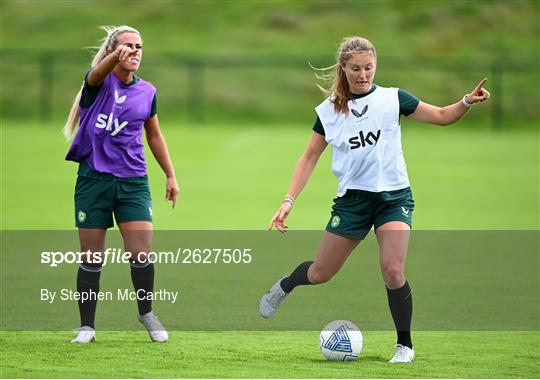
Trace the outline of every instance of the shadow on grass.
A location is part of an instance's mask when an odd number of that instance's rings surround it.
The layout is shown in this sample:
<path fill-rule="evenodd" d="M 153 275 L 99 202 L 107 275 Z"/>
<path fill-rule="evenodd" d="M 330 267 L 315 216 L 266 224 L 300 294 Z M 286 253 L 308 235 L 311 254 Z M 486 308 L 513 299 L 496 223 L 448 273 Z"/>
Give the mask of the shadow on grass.
<path fill-rule="evenodd" d="M 384 362 L 384 363 L 388 362 L 388 358 L 383 357 L 378 355 L 360 355 L 360 357 L 355 361 L 349 362 L 347 363 L 364 362 L 362 363 L 370 362 L 379 363 Z M 323 358 L 319 359 L 310 359 L 309 361 L 313 363 L 327 363 L 330 365 L 334 363 L 339 363 L 336 361 L 329 361 Z"/>

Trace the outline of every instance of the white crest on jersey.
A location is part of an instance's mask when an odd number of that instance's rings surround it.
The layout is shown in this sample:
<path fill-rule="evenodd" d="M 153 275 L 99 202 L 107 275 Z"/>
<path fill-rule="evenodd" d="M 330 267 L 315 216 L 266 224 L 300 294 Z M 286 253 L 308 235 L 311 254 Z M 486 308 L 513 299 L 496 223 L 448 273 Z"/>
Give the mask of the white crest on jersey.
<path fill-rule="evenodd" d="M 120 96 L 119 98 L 118 93 L 117 90 L 114 91 L 115 101 L 118 104 L 122 104 L 126 99 L 126 95 Z"/>

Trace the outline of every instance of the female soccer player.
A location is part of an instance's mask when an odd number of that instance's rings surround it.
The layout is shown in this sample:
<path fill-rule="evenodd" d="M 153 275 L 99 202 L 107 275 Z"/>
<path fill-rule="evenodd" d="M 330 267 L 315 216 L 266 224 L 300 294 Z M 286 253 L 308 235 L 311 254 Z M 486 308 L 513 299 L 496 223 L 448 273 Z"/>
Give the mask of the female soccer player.
<path fill-rule="evenodd" d="M 375 47 L 366 39 L 359 37 L 345 38 L 338 51 L 337 63 L 328 69 L 335 68 L 332 87 L 327 92 L 328 97 L 316 108 L 317 116 L 311 141 L 296 166 L 290 186 L 284 200 L 270 222 L 269 229 L 275 227 L 281 232 L 287 232 L 285 221 L 295 201 L 308 181 L 324 149 L 330 144 L 333 152 L 332 170 L 339 180 L 338 191 L 325 232 L 314 260 L 301 263 L 289 276 L 279 279 L 261 299 L 260 314 L 267 319 L 274 314 L 282 302 L 297 285 L 320 284 L 329 281 L 340 269 L 350 254 L 373 226 L 378 240 L 381 270 L 388 297 L 388 303 L 397 332 L 396 352 L 389 362 L 412 362 L 415 357 L 410 334 L 412 311 L 412 292 L 404 273 L 406 256 L 414 206 L 401 145 L 400 115 L 422 122 L 439 125 L 449 125 L 457 121 L 476 103 L 488 99 L 490 94 L 484 87 L 485 78 L 470 93 L 454 104 L 441 108 L 422 102 L 403 89 L 379 87 L 373 83 L 377 63 Z"/>
<path fill-rule="evenodd" d="M 163 342 L 168 340 L 167 332 L 152 311 L 151 298 L 145 296 L 153 292 L 154 276 L 154 265 L 147 261 L 145 254 L 150 251 L 152 240 L 152 204 L 147 175 L 142 133 L 144 127 L 149 147 L 166 176 L 166 199 L 171 201 L 174 209 L 179 189 L 164 137 L 160 131 L 156 109 L 156 88 L 135 75 L 140 65 L 142 56 L 142 41 L 139 31 L 127 26 L 105 28 L 107 35 L 93 59 L 90 70 L 86 73 L 83 85 L 75 100 L 64 129 L 66 136 L 71 137 L 80 123 L 79 129 L 65 159 L 79 162 L 78 176 L 75 191 L 75 223 L 79 230 L 81 251 L 93 253 L 79 268 L 77 278 L 77 291 L 91 296 L 99 293 L 99 281 L 102 263 L 98 262 L 102 257 L 97 253 L 104 252 L 106 229 L 113 226 L 113 214 L 124 241 L 125 251 L 131 252 L 131 278 L 138 295 L 138 319 L 146 328 L 152 341 Z M 87 343 L 95 341 L 94 319 L 97 301 L 96 296 L 84 302 L 78 301 L 81 323 L 73 343 Z"/>

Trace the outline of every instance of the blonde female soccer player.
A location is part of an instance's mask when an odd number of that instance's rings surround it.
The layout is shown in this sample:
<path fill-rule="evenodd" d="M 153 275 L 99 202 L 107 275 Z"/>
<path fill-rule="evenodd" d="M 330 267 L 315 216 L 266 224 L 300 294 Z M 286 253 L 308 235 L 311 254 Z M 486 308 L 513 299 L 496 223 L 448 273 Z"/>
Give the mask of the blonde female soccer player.
<path fill-rule="evenodd" d="M 75 193 L 75 223 L 79 230 L 81 252 L 104 252 L 106 230 L 113 226 L 113 215 L 122 234 L 126 251 L 131 252 L 131 278 L 138 297 L 138 319 L 146 328 L 152 341 L 163 342 L 168 341 L 168 334 L 153 312 L 149 295 L 153 292 L 154 278 L 154 265 L 147 261 L 145 253 L 150 251 L 152 240 L 152 203 L 148 181 L 142 136 L 144 129 L 149 147 L 166 176 L 166 199 L 171 201 L 174 208 L 179 191 L 174 169 L 170 159 L 166 143 L 159 126 L 156 108 L 156 90 L 154 86 L 135 75 L 141 63 L 142 55 L 142 42 L 140 33 L 136 29 L 126 26 L 104 28 L 107 33 L 84 78 L 84 83 L 74 102 L 64 130 L 66 136 L 71 137 L 79 126 L 65 160 L 79 162 Z M 77 291 L 88 295 L 90 299 L 83 302 L 78 301 L 81 323 L 73 343 L 89 343 L 95 340 L 94 320 L 99 282 L 102 264 L 95 253 L 79 266 L 77 278 Z"/>
<path fill-rule="evenodd" d="M 414 206 L 401 145 L 400 116 L 431 124 L 450 126 L 470 110 L 473 104 L 488 99 L 490 94 L 483 86 L 487 79 L 482 80 L 471 92 L 455 103 L 442 108 L 422 102 L 408 92 L 398 88 L 385 88 L 374 84 L 377 61 L 375 46 L 364 37 L 345 38 L 338 51 L 332 86 L 326 99 L 316 108 L 317 118 L 309 145 L 297 164 L 286 197 L 270 222 L 270 230 L 274 227 L 284 233 L 288 228 L 284 223 L 295 201 L 308 181 L 323 151 L 329 144 L 332 148 L 332 171 L 339 179 L 338 191 L 325 232 L 314 260 L 301 263 L 289 276 L 279 279 L 261 299 L 260 312 L 266 319 L 274 314 L 282 302 L 297 285 L 320 284 L 329 281 L 340 269 L 350 254 L 373 226 L 378 242 L 382 275 L 387 291 L 389 308 L 397 331 L 396 351 L 390 362 L 411 362 L 415 358 L 410 331 L 412 312 L 412 295 L 410 286 L 404 275 L 407 250 Z"/>

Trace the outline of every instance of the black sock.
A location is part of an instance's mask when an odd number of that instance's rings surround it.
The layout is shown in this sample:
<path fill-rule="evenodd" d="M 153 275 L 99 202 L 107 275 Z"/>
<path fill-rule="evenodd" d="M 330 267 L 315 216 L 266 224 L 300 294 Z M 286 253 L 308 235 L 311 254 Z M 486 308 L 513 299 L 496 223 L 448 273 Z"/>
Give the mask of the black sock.
<path fill-rule="evenodd" d="M 154 264 L 149 262 L 141 263 L 131 261 L 131 275 L 132 281 L 135 291 L 142 290 L 144 291 L 137 292 L 141 298 L 145 298 L 146 294 L 153 292 L 154 280 Z M 143 299 L 138 299 L 137 302 L 139 314 L 141 316 L 151 311 L 152 311 L 151 300 Z"/>
<path fill-rule="evenodd" d="M 296 286 L 301 285 L 311 285 L 311 283 L 308 279 L 308 275 L 307 275 L 309 267 L 313 264 L 313 261 L 307 261 L 300 264 L 291 274 L 291 275 L 282 279 L 280 285 L 281 287 L 286 293 L 290 293 Z"/>
<path fill-rule="evenodd" d="M 397 343 L 411 348 L 413 347 L 412 343 L 410 330 L 412 315 L 412 291 L 407 280 L 401 288 L 391 290 L 387 288 L 388 302 L 397 333 Z"/>
<path fill-rule="evenodd" d="M 86 294 L 99 292 L 99 282 L 102 264 L 80 263 L 77 278 L 77 291 L 80 294 L 86 293 Z M 78 304 L 81 322 L 81 326 L 89 326 L 94 328 L 94 322 L 97 303 L 97 298 L 94 296 L 83 302 L 79 298 Z"/>

